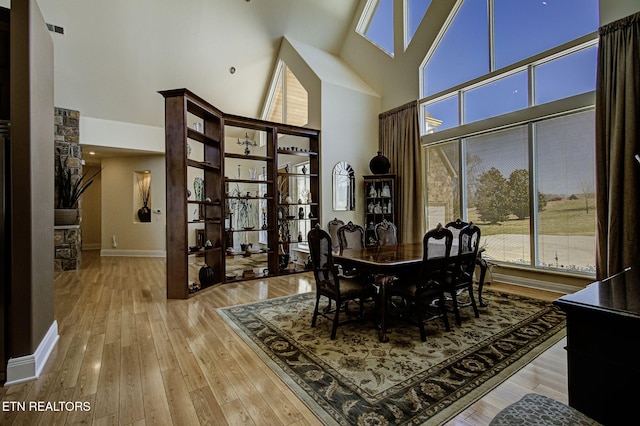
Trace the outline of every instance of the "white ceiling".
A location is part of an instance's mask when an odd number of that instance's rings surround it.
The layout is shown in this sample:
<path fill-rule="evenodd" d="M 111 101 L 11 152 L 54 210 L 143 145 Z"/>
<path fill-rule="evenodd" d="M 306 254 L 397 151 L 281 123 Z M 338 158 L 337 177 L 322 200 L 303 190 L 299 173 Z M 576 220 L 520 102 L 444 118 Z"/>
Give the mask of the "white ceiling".
<path fill-rule="evenodd" d="M 83 116 L 163 127 L 163 99 L 156 91 L 184 87 L 189 88 L 227 113 L 253 117 L 260 116 L 283 35 L 338 55 L 347 30 L 351 27 L 358 0 L 109 0 L 38 0 L 45 22 L 65 28 L 65 35 L 51 33 L 54 44 L 55 68 L 55 106 L 79 110 Z M 235 75 L 228 72 L 232 66 L 236 68 Z"/>

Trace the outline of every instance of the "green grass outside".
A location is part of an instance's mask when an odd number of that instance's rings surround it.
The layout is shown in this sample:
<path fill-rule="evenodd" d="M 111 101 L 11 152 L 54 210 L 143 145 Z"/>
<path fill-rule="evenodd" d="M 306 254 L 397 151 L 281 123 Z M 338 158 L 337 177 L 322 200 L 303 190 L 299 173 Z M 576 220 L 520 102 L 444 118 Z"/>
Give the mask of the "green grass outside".
<path fill-rule="evenodd" d="M 589 212 L 586 212 L 584 199 L 570 200 L 549 201 L 543 211 L 539 215 L 539 235 L 559 235 L 594 236 L 596 227 L 595 206 L 595 198 L 592 196 L 588 198 Z M 482 236 L 501 234 L 529 234 L 530 219 L 519 220 L 514 216 L 506 222 L 491 225 L 483 223 L 478 217 L 476 209 L 469 209 L 469 220 L 481 226 Z"/>

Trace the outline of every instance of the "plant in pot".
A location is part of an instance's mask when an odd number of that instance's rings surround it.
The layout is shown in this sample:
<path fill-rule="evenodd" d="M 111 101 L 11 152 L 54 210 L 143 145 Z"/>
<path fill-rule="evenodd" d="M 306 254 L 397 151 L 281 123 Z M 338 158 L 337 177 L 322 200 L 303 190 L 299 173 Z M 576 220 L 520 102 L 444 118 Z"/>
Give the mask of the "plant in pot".
<path fill-rule="evenodd" d="M 54 222 L 55 226 L 64 225 L 71 225 L 76 224 L 79 216 L 78 207 L 78 201 L 80 197 L 93 182 L 95 177 L 100 173 L 101 168 L 87 177 L 80 174 L 74 175 L 69 167 L 66 166 L 66 157 L 60 155 L 59 160 L 59 166 L 55 178 L 55 183 L 57 194 Z"/>
<path fill-rule="evenodd" d="M 151 211 L 149 207 L 150 195 L 150 174 L 146 174 L 142 177 L 138 177 L 137 181 L 139 192 L 140 198 L 143 205 L 137 212 L 140 222 L 151 222 Z"/>

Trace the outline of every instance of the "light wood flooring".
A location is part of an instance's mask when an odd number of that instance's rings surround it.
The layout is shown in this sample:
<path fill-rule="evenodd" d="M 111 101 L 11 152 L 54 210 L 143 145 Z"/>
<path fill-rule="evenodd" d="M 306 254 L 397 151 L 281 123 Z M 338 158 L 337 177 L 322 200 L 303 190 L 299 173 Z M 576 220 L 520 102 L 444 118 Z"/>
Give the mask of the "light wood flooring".
<path fill-rule="evenodd" d="M 97 251 L 85 251 L 82 270 L 59 273 L 55 280 L 55 315 L 59 328 L 60 339 L 38 380 L 0 388 L 1 401 L 81 401 L 90 403 L 90 411 L 56 412 L 33 412 L 0 411 L 0 425 L 52 425 L 61 424 L 126 425 L 320 425 L 318 419 L 226 324 L 216 313 L 215 308 L 314 290 L 313 279 L 310 273 L 223 285 L 208 289 L 188 300 L 165 300 L 165 261 L 160 258 L 138 258 L 100 257 Z M 456 417 L 449 425 L 486 425 L 498 411 L 530 392 L 537 392 L 567 404 L 567 371 L 564 339 Z M 491 288 L 517 292 L 553 301 L 558 294 L 513 287 L 492 283 Z"/>

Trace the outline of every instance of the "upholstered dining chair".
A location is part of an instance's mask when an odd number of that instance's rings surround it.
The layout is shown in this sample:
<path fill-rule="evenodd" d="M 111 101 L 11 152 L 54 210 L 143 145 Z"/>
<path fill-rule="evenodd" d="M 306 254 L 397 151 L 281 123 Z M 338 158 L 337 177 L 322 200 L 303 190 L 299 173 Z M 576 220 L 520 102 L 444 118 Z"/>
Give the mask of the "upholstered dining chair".
<path fill-rule="evenodd" d="M 487 306 L 482 297 L 482 292 L 484 285 L 486 274 L 489 268 L 487 261 L 482 257 L 482 253 L 484 250 L 484 248 L 479 248 L 478 253 L 476 260 L 476 264 L 480 269 L 480 275 L 478 279 L 478 301 L 481 307 Z M 454 241 L 458 241 L 459 234 L 461 229 L 469 225 L 469 223 L 462 221 L 459 217 L 454 221 L 450 222 L 445 225 L 446 228 L 452 231 L 454 237 Z"/>
<path fill-rule="evenodd" d="M 365 247 L 365 232 L 363 227 L 359 225 L 355 224 L 351 220 L 346 224 L 338 229 L 338 234 L 339 244 L 340 250 L 349 249 L 359 249 Z"/>
<path fill-rule="evenodd" d="M 352 314 L 348 310 L 348 301 L 358 300 L 360 309 L 356 319 L 364 319 L 364 300 L 370 296 L 369 286 L 362 280 L 355 278 L 344 278 L 339 276 L 337 268 L 333 261 L 331 236 L 317 224 L 307 235 L 316 286 L 316 301 L 311 326 L 315 328 L 318 314 L 332 321 L 331 341 L 335 339 L 338 326 L 354 320 L 353 318 L 340 322 L 339 316 L 341 311 L 347 315 Z M 329 302 L 327 308 L 321 311 L 319 307 L 321 297 L 329 298 Z M 332 308 L 332 301 L 335 301 L 335 308 Z"/>
<path fill-rule="evenodd" d="M 457 255 L 451 258 L 451 268 L 444 282 L 444 292 L 451 297 L 452 305 L 452 309 L 454 313 L 457 325 L 461 326 L 460 308 L 469 306 L 473 308 L 475 317 L 479 318 L 479 313 L 473 292 L 473 279 L 476 263 L 481 233 L 480 229 L 471 222 L 460 230 L 458 236 L 458 242 Z M 468 293 L 469 302 L 462 304 L 458 301 L 458 296 L 465 291 Z"/>
<path fill-rule="evenodd" d="M 397 227 L 392 223 L 384 219 L 383 221 L 375 225 L 375 232 L 378 246 L 391 245 L 398 245 L 397 234 Z"/>
<path fill-rule="evenodd" d="M 344 225 L 344 221 L 339 219 L 335 218 L 327 223 L 327 228 L 328 232 L 331 237 L 332 241 L 332 250 L 335 252 L 339 250 L 340 246 L 338 238 L 338 229 Z"/>
<path fill-rule="evenodd" d="M 397 281 L 391 288 L 391 296 L 400 296 L 411 309 L 420 331 L 421 340 L 426 342 L 426 331 L 424 325 L 426 321 L 442 318 L 445 326 L 446 331 L 450 331 L 450 325 L 448 319 L 445 303 L 444 285 L 446 278 L 447 270 L 450 265 L 450 254 L 453 238 L 452 232 L 439 224 L 436 228 L 429 231 L 423 236 L 423 260 L 419 276 L 415 280 L 407 281 Z"/>

